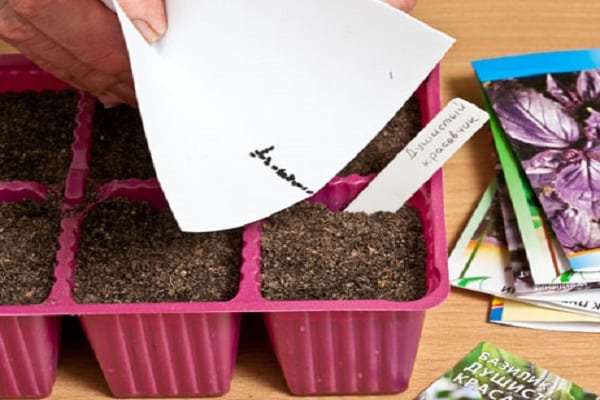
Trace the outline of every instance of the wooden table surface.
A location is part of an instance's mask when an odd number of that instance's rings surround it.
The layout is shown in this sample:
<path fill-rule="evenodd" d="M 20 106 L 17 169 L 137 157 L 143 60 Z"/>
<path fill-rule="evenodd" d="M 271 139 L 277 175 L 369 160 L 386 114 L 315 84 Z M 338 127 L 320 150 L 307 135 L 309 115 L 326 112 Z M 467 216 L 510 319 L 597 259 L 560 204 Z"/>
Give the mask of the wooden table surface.
<path fill-rule="evenodd" d="M 586 0 L 420 0 L 412 15 L 456 38 L 457 42 L 442 62 L 442 98 L 444 103 L 456 95 L 481 105 L 477 84 L 470 65 L 470 60 L 527 52 L 600 47 L 600 1 Z M 481 341 L 489 341 L 536 363 L 595 392 L 600 393 L 600 337 L 592 334 L 550 332 L 500 326 L 487 323 L 489 296 L 453 289 L 447 301 L 439 307 L 428 312 L 417 359 L 409 388 L 404 394 L 364 397 L 376 399 L 411 399 L 465 355 Z M 446 217 L 449 250 L 451 249 L 492 175 L 486 132 L 481 131 L 458 152 L 445 167 Z M 278 399 L 291 398 L 258 318 L 251 317 L 244 320 L 241 343 L 231 390 L 223 399 Z M 75 320 L 71 319 L 65 328 L 56 383 L 50 399 L 105 399 L 111 397 L 100 370 Z M 12 52 L 9 47 L 0 42 L 0 52 Z"/>

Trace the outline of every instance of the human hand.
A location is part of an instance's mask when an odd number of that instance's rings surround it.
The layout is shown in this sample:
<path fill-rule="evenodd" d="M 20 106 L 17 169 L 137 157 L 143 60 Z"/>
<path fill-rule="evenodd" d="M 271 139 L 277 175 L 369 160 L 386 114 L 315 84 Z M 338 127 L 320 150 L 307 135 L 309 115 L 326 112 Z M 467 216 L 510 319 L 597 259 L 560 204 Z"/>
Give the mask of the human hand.
<path fill-rule="evenodd" d="M 408 12 L 410 11 L 416 6 L 417 0 L 383 0 L 387 3 L 401 10 Z"/>
<path fill-rule="evenodd" d="M 125 43 L 117 16 L 99 0 L 0 0 L 0 38 L 13 46 L 37 65 L 63 80 L 96 96 L 107 106 L 113 106 L 121 103 L 136 104 L 132 75 Z M 164 0 L 118 0 L 122 8 L 149 43 L 158 40 L 165 32 L 167 27 Z"/>
<path fill-rule="evenodd" d="M 6 41 L 39 66 L 63 80 L 96 96 L 106 106 L 114 106 L 121 103 L 136 105 L 133 81 L 126 47 L 117 16 L 99 0 L 0 0 L 0 39 Z M 123 10 L 148 42 L 153 43 L 163 36 L 167 28 L 167 21 L 164 0 L 117 0 Z M 415 5 L 417 0 L 383 0 L 391 5 L 405 11 L 410 11 Z"/>

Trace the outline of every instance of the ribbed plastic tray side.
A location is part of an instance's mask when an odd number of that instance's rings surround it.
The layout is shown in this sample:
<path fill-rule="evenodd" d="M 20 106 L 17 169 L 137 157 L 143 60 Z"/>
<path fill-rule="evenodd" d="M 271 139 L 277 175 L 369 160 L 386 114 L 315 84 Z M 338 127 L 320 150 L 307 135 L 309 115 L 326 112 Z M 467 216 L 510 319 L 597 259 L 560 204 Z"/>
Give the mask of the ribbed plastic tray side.
<path fill-rule="evenodd" d="M 60 317 L 52 316 L 21 316 L 17 317 L 0 317 L 0 398 L 41 398 L 46 397 L 51 393 L 56 375 L 60 330 Z"/>
<path fill-rule="evenodd" d="M 204 313 L 200 314 L 139 314 L 117 315 L 87 315 L 79 317 L 112 393 L 118 397 L 198 397 L 223 395 L 229 390 L 238 343 L 241 314 L 227 313 Z"/>
<path fill-rule="evenodd" d="M 229 390 L 239 338 L 241 314 L 232 312 L 201 313 L 197 312 L 168 312 L 166 304 L 146 304 L 148 312 L 132 313 L 127 311 L 136 304 L 112 304 L 116 312 L 102 315 L 84 314 L 79 316 L 86 334 L 112 393 L 119 397 L 201 397 L 222 395 Z M 134 202 L 147 201 L 154 207 L 166 207 L 166 202 L 156 181 L 113 181 L 100 188 L 100 202 L 120 196 Z M 193 303 L 189 303 L 189 308 L 193 307 Z"/>
<path fill-rule="evenodd" d="M 299 312 L 273 312 L 264 314 L 267 330 L 290 391 L 299 395 L 393 393 L 402 392 L 407 388 L 416 356 L 426 310 L 441 303 L 449 293 L 443 201 L 443 182 L 440 170 L 408 202 L 418 209 L 423 223 L 427 257 L 425 268 L 427 291 L 423 298 L 410 302 L 381 304 L 387 309 L 369 311 L 358 308 L 354 311 L 330 310 Z M 423 116 L 423 126 L 439 111 L 439 71 L 437 67 L 417 92 Z M 328 205 L 333 210 L 341 210 L 358 192 L 349 189 L 345 192 L 335 189 L 344 183 L 344 178 L 327 187 L 313 199 Z M 350 179 L 350 183 L 356 184 L 355 189 L 364 187 L 365 182 Z M 357 307 L 364 302 L 355 300 Z"/>
<path fill-rule="evenodd" d="M 23 310 L 22 315 L 8 316 L 0 316 L 0 398 L 39 398 L 48 396 L 51 392 L 56 374 L 60 332 L 60 325 L 61 317 L 55 316 L 41 316 L 27 315 L 27 311 L 31 306 L 21 305 L 19 306 L 0 306 L 0 308 L 19 308 Z M 44 201 L 47 195 L 47 189 L 44 185 L 22 182 L 13 182 L 0 188 L 0 202 L 16 202 L 28 199 Z"/>
<path fill-rule="evenodd" d="M 384 393 L 395 393 L 403 391 L 407 388 L 416 356 L 424 318 L 425 311 L 415 312 L 364 312 L 343 311 L 339 312 L 311 312 L 267 313 L 264 317 L 274 350 L 287 381 L 288 387 L 294 395 Z"/>

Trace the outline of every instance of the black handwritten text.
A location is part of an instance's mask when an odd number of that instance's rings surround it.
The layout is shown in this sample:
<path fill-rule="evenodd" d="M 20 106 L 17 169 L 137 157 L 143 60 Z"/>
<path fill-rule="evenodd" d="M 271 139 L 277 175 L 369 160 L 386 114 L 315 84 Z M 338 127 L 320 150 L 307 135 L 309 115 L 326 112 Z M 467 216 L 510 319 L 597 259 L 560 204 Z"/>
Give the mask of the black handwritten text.
<path fill-rule="evenodd" d="M 262 160 L 264 165 L 274 171 L 277 176 L 284 180 L 288 182 L 294 187 L 296 187 L 302 190 L 308 194 L 314 194 L 314 191 L 311 190 L 304 185 L 297 181 L 295 175 L 287 171 L 286 169 L 274 164 L 272 158 L 269 154 L 275 149 L 275 146 L 271 146 L 261 150 L 254 150 L 253 152 L 249 153 L 250 157 L 255 158 Z"/>

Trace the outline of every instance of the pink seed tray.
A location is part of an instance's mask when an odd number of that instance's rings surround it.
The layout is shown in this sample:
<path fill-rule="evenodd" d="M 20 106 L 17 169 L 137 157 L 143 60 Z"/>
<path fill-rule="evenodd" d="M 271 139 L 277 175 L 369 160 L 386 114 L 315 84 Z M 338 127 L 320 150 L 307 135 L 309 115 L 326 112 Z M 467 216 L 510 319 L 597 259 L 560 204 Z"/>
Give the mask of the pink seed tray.
<path fill-rule="evenodd" d="M 329 301 L 269 301 L 262 298 L 260 287 L 260 221 L 244 227 L 238 294 L 232 300 L 223 302 L 106 304 L 78 304 L 72 299 L 81 224 L 85 216 L 85 189 L 87 181 L 95 100 L 80 91 L 70 167 L 63 186 L 50 187 L 34 182 L 0 182 L 0 201 L 7 202 L 29 198 L 44 201 L 51 190 L 64 190 L 62 229 L 56 261 L 54 285 L 47 299 L 41 305 L 0 305 L 0 398 L 46 397 L 51 392 L 56 372 L 61 315 L 75 315 L 79 317 L 112 393 L 119 397 L 197 397 L 222 395 L 229 390 L 240 331 L 241 312 L 263 312 L 268 333 L 290 391 L 298 395 L 388 393 L 401 392 L 407 388 L 417 351 L 426 310 L 440 304 L 449 292 L 444 218 L 442 176 L 440 171 L 411 198 L 410 203 L 418 209 L 423 221 L 427 252 L 427 294 L 419 300 L 407 302 L 377 300 Z M 69 87 L 20 56 L 0 56 L 0 92 L 31 90 L 61 90 Z M 98 202 L 119 196 L 135 201 L 149 201 L 154 207 L 165 207 L 166 203 L 156 180 L 143 180 L 133 179 L 111 181 L 96 188 Z M 335 178 L 310 199 L 325 203 L 333 211 L 339 211 L 366 186 L 372 177 L 354 176 Z M 439 111 L 439 71 L 437 67 L 417 91 L 424 124 Z"/>

